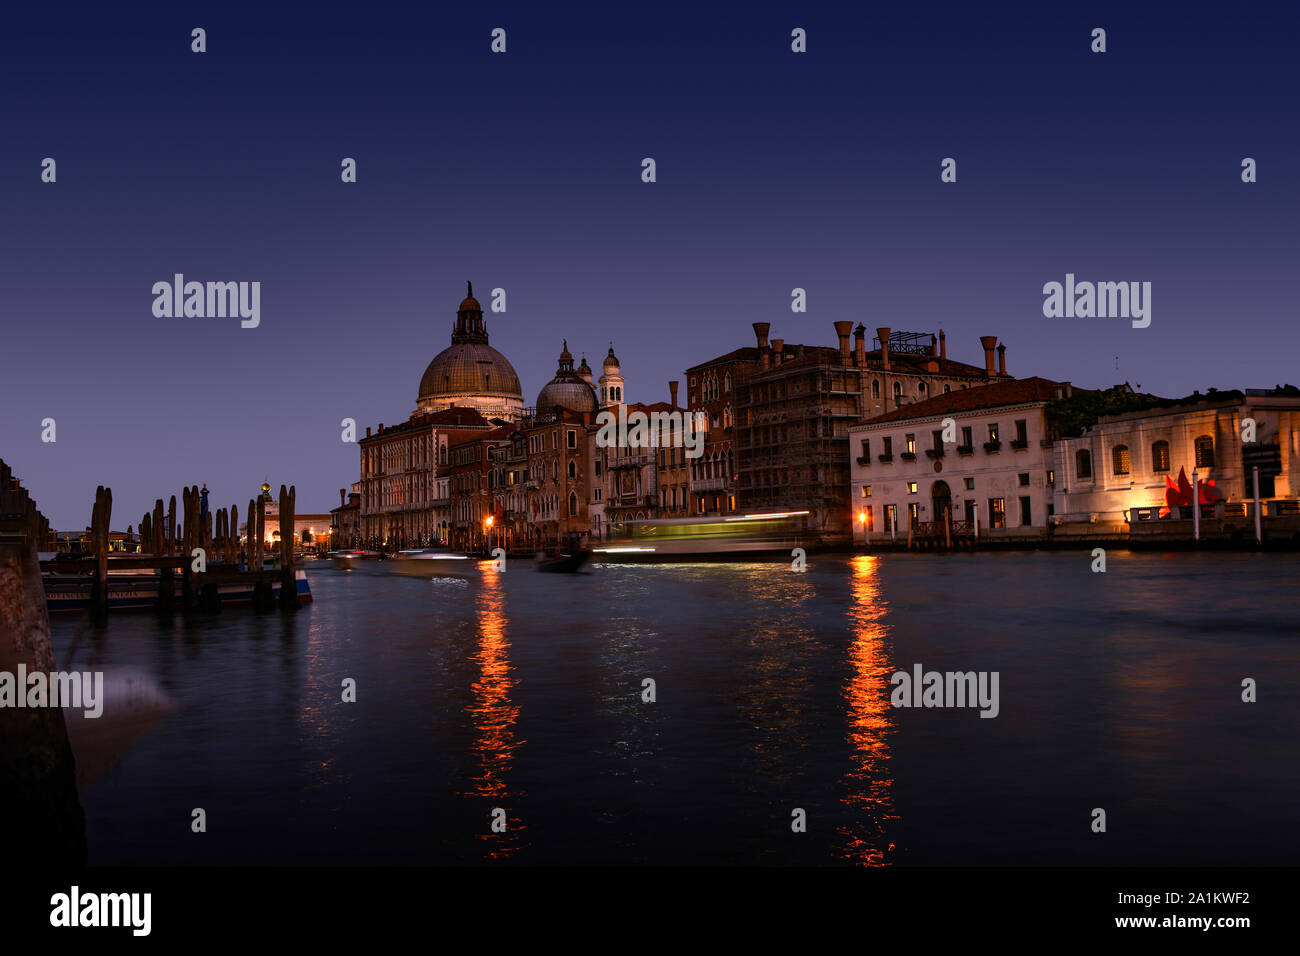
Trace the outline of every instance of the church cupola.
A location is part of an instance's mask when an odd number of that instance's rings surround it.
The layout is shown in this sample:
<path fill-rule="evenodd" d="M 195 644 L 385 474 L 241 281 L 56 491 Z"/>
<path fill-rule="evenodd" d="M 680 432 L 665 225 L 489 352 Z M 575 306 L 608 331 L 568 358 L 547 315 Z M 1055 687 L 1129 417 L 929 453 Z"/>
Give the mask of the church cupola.
<path fill-rule="evenodd" d="M 453 344 L 475 343 L 480 344 L 487 344 L 489 340 L 484 323 L 482 306 L 473 296 L 472 282 L 467 282 L 467 296 L 460 304 L 457 313 L 457 319 L 451 340 Z"/>

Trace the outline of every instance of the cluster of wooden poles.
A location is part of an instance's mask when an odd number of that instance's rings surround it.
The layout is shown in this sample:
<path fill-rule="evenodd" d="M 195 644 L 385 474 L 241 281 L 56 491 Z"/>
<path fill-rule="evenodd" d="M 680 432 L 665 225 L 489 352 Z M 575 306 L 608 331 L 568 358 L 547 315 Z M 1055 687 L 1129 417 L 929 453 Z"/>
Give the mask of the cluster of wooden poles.
<path fill-rule="evenodd" d="M 155 568 L 159 572 L 157 612 L 166 615 L 176 612 L 175 569 L 181 568 L 181 611 L 187 613 L 198 611 L 214 613 L 221 609 L 219 585 L 252 581 L 254 609 L 273 610 L 276 604 L 271 575 L 264 570 L 265 511 L 262 498 L 249 499 L 246 549 L 240 542 L 237 505 L 212 511 L 204 509 L 205 492 L 192 485 L 181 490 L 181 524 L 177 522 L 177 496 L 172 495 L 165 513 L 162 498 L 156 499 L 153 510 L 142 517 L 139 529 L 141 556 L 129 560 L 130 568 Z M 91 521 L 91 548 L 96 564 L 90 611 L 93 619 L 101 620 L 108 614 L 107 576 L 112 490 L 98 486 Z M 296 611 L 300 607 L 295 578 L 293 540 L 296 488 L 281 485 L 279 519 L 281 529 L 279 574 L 281 581 L 279 604 L 283 610 Z"/>

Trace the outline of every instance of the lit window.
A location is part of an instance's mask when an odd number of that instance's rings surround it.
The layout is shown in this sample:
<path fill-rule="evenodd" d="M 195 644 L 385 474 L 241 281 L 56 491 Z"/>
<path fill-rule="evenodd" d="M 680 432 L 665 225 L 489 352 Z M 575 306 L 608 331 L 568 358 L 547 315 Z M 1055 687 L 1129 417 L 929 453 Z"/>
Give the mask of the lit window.
<path fill-rule="evenodd" d="M 1113 452 L 1113 473 L 1118 476 L 1126 475 L 1130 474 L 1130 460 L 1129 449 L 1124 445 L 1119 445 L 1114 447 Z"/>
<path fill-rule="evenodd" d="M 1204 435 L 1195 439 L 1195 460 L 1197 468 L 1211 468 L 1215 465 L 1214 442 L 1212 436 Z"/>
<path fill-rule="evenodd" d="M 1170 470 L 1170 447 L 1168 442 L 1161 440 L 1152 444 L 1152 470 L 1155 472 L 1166 472 Z"/>
<path fill-rule="evenodd" d="M 916 482 L 908 482 L 908 490 L 909 494 L 917 494 L 918 486 Z"/>

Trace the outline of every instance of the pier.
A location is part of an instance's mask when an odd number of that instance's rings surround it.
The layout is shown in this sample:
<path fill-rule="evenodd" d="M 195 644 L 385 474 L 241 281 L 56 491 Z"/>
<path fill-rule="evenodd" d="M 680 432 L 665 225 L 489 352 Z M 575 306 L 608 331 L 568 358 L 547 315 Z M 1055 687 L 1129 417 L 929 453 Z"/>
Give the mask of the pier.
<path fill-rule="evenodd" d="M 156 499 L 153 510 L 142 517 L 139 527 L 141 554 L 109 555 L 112 490 L 99 486 L 92 509 L 90 554 L 60 554 L 39 563 L 46 578 L 46 596 L 52 611 L 87 609 L 93 622 L 104 623 L 110 610 L 151 608 L 159 614 L 218 614 L 226 603 L 251 604 L 257 611 L 295 611 L 311 598 L 304 576 L 300 580 L 295 563 L 292 534 L 281 539 L 278 558 L 268 568 L 263 546 L 265 524 L 264 498 L 249 500 L 247 545 L 242 544 L 238 531 L 238 506 L 211 512 L 207 507 L 207 490 L 191 485 L 180 492 L 181 524 L 177 524 L 177 496 L 171 495 L 165 512 L 162 498 Z M 292 527 L 297 489 L 281 485 L 279 501 L 281 521 Z M 48 527 L 41 534 L 41 541 L 49 540 Z"/>

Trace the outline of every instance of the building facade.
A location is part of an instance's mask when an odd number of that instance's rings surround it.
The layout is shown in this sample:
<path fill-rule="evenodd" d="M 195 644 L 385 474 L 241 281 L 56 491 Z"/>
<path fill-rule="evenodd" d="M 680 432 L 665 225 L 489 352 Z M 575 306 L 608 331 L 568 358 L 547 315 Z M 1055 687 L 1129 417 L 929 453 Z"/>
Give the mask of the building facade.
<path fill-rule="evenodd" d="M 1195 397 L 1161 407 L 1101 417 L 1081 435 L 1057 442 L 1053 467 L 1058 478 L 1053 499 L 1060 523 L 1091 522 L 1127 522 L 1132 509 L 1159 509 L 1166 504 L 1166 489 L 1183 474 L 1189 481 L 1194 473 L 1226 502 L 1239 504 L 1254 498 L 1253 467 L 1261 467 L 1260 499 L 1281 504 L 1300 496 L 1300 394 L 1293 389 L 1236 391 Z M 1243 442 L 1243 434 L 1255 440 Z"/>
<path fill-rule="evenodd" d="M 945 393 L 1006 380 L 1005 346 L 998 347 L 996 336 L 981 337 L 986 362 L 983 369 L 946 358 L 946 334 L 903 333 L 880 327 L 872 349 L 867 351 L 864 326 L 842 321 L 834 322 L 839 348 L 789 345 L 781 338 L 769 340 L 767 323 L 755 323 L 760 366 L 736 389 L 736 465 L 739 506 L 747 512 L 807 511 L 810 540 L 830 546 L 851 542 L 849 428 L 854 424 Z M 1000 353 L 1000 368 L 994 369 L 994 350 Z"/>
<path fill-rule="evenodd" d="M 1028 539 L 1046 537 L 1053 508 L 1054 458 L 1048 414 L 1049 403 L 1064 395 L 1062 384 L 1035 377 L 953 391 L 858 423 L 849 429 L 849 445 L 854 545 L 907 539 L 910 532 L 941 538 L 946 534 L 971 534 L 977 522 L 981 537 Z"/>

